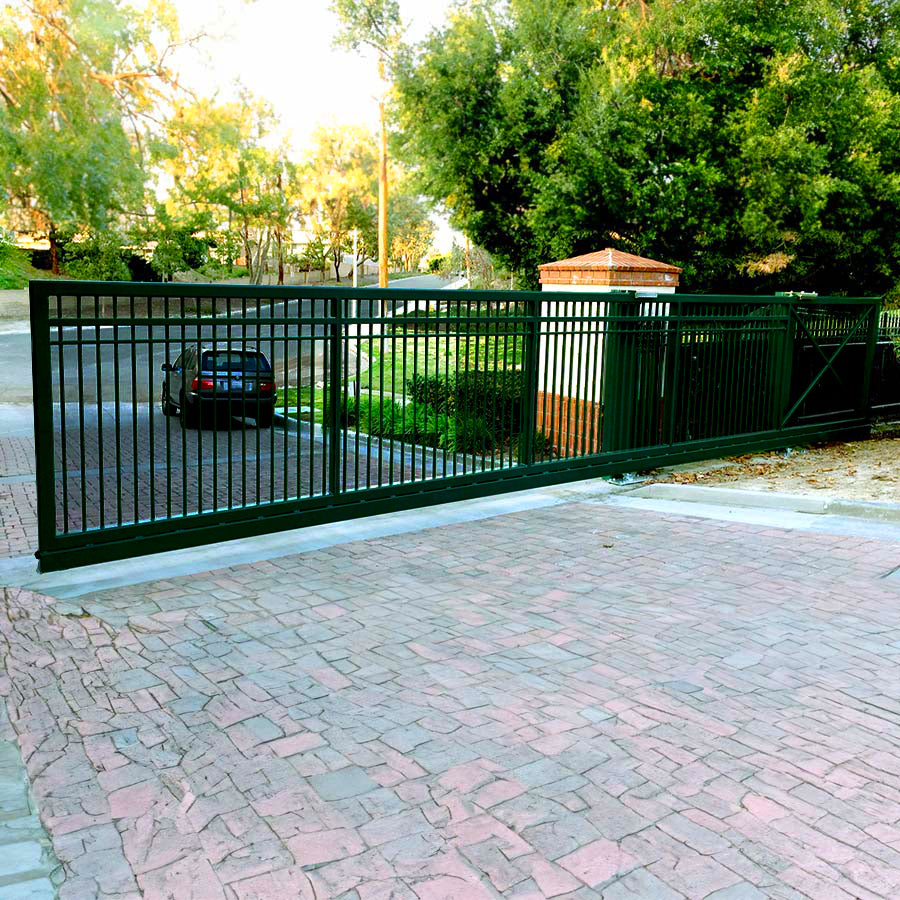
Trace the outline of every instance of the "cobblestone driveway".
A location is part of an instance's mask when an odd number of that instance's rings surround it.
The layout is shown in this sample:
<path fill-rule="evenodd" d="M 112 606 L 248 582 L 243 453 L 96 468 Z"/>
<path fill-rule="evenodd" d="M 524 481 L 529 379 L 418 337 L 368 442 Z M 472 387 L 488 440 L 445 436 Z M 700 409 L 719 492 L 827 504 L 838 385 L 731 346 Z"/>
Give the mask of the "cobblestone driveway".
<path fill-rule="evenodd" d="M 898 564 L 898 544 L 651 514 L 581 502 L 93 595 L 79 609 L 16 590 L 5 591 L 0 640 L 8 671 L 2 682 L 42 814 L 67 875 L 61 897 L 236 898 L 624 898 L 897 897 L 900 887 L 900 582 L 883 576 Z"/>

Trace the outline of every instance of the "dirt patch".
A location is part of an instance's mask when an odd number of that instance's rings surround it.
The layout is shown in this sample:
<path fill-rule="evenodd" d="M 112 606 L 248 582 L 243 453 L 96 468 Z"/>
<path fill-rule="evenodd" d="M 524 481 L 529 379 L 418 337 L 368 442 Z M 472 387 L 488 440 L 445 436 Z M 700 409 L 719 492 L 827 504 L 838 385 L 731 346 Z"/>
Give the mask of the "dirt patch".
<path fill-rule="evenodd" d="M 650 481 L 721 486 L 744 490 L 805 494 L 814 493 L 823 497 L 881 502 L 900 503 L 900 437 L 891 436 L 853 442 L 837 442 L 687 465 L 659 471 L 651 476 Z"/>

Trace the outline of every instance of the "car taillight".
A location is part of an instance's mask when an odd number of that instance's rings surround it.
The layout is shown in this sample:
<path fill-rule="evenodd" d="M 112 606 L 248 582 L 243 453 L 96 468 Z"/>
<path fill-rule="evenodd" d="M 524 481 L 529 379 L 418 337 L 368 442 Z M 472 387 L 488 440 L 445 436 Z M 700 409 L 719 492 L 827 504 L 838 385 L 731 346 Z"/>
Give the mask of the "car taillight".
<path fill-rule="evenodd" d="M 262 393 L 269 393 L 274 391 L 275 387 L 275 383 L 271 381 L 259 381 L 259 391 Z"/>
<path fill-rule="evenodd" d="M 192 381 L 191 386 L 191 390 L 195 392 L 198 388 L 198 379 L 194 378 Z"/>
<path fill-rule="evenodd" d="M 202 391 L 212 391 L 214 388 L 214 382 L 210 379 L 202 379 L 198 381 L 198 378 L 193 378 L 191 385 L 191 391 L 197 392 L 198 388 Z"/>

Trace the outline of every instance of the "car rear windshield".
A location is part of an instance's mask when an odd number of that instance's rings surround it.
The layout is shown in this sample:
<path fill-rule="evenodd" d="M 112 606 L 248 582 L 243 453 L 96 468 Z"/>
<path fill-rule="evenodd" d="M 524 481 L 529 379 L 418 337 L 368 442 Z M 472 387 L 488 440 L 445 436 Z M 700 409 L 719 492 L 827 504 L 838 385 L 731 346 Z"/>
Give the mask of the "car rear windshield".
<path fill-rule="evenodd" d="M 205 351 L 202 358 L 202 371 L 238 371 L 250 373 L 269 373 L 271 369 L 268 361 L 262 354 L 255 352 L 229 351 Z"/>

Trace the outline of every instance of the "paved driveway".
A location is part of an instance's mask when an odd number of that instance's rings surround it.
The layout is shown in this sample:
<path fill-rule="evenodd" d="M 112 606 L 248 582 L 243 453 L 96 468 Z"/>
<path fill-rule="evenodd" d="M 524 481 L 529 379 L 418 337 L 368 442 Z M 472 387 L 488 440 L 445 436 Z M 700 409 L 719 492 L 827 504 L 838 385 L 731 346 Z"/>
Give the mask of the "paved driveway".
<path fill-rule="evenodd" d="M 898 565 L 900 544 L 884 540 L 790 531 L 640 511 L 581 501 L 91 595 L 74 607 L 8 588 L 0 636 L 8 674 L 1 680 L 45 824 L 67 875 L 61 897 L 236 898 L 628 898 L 897 897 L 900 888 L 900 583 L 885 575 Z"/>

